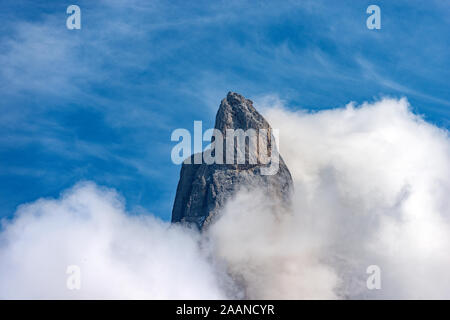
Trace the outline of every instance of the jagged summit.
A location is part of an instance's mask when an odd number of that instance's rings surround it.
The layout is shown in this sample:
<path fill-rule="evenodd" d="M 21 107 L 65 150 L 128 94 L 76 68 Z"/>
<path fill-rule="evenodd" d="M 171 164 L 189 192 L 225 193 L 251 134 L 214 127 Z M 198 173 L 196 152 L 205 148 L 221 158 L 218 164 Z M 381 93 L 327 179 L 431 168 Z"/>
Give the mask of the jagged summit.
<path fill-rule="evenodd" d="M 241 129 L 245 130 L 250 129 L 270 128 L 270 126 L 263 116 L 259 114 L 253 106 L 253 102 L 250 100 L 237 93 L 232 92 L 228 92 L 227 97 L 222 100 L 216 116 L 215 128 L 225 133 L 225 129 Z"/>
<path fill-rule="evenodd" d="M 250 146 L 250 140 L 244 140 L 245 148 L 245 163 L 231 163 L 227 162 L 207 164 L 203 161 L 200 165 L 193 162 L 196 155 L 192 155 L 182 166 L 172 213 L 172 222 L 194 223 L 200 228 L 205 228 L 212 222 L 228 200 L 243 187 L 248 189 L 261 188 L 276 205 L 288 205 L 292 188 L 292 180 L 291 175 L 282 158 L 278 154 L 272 135 L 272 129 L 269 124 L 264 118 L 253 106 L 253 102 L 237 93 L 229 92 L 226 98 L 222 100 L 216 116 L 215 128 L 223 134 L 223 152 L 225 161 L 227 136 L 229 129 L 237 130 L 241 129 L 246 132 L 255 131 L 261 135 L 256 139 L 257 147 L 253 149 Z M 234 145 L 233 156 L 238 154 L 238 145 Z M 269 174 L 268 167 L 272 168 L 276 162 L 276 170 Z M 234 136 L 227 141 L 236 141 Z M 205 157 L 206 150 L 202 155 L 203 160 Z M 222 146 L 215 146 L 217 150 Z"/>

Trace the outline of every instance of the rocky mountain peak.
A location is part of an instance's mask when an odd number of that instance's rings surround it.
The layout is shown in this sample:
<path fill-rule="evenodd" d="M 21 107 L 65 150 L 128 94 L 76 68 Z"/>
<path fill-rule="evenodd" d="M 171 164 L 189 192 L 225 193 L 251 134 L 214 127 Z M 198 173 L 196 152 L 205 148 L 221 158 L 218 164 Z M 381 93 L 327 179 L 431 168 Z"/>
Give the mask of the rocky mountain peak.
<path fill-rule="evenodd" d="M 216 116 L 215 128 L 222 131 L 225 135 L 225 129 L 241 129 L 245 130 L 250 129 L 270 128 L 270 126 L 266 120 L 255 109 L 252 101 L 237 93 L 229 92 L 226 97 L 222 101 Z"/>
<path fill-rule="evenodd" d="M 229 92 L 226 98 L 222 100 L 216 116 L 215 128 L 223 134 L 223 147 L 226 143 L 229 129 L 237 130 L 242 129 L 245 133 L 253 130 L 259 134 L 255 139 L 257 148 L 250 148 L 250 140 L 243 140 L 245 145 L 245 163 L 230 163 L 226 160 L 222 163 L 195 163 L 194 158 L 200 154 L 190 156 L 182 165 L 177 191 L 172 212 L 172 223 L 180 222 L 197 225 L 201 229 L 206 227 L 212 223 L 228 200 L 243 188 L 250 190 L 256 188 L 260 189 L 267 195 L 268 199 L 272 199 L 275 205 L 288 205 L 290 201 L 290 195 L 292 191 L 292 180 L 291 175 L 281 156 L 276 152 L 276 160 L 272 155 L 276 147 L 272 142 L 272 129 L 269 124 L 264 118 L 254 107 L 252 101 L 237 93 Z M 265 173 L 270 166 L 276 161 L 276 170 L 269 174 Z M 232 151 L 237 155 L 238 149 L 234 144 Z M 201 159 L 205 159 L 207 151 L 202 154 Z M 236 137 L 234 136 L 230 139 L 234 142 Z"/>

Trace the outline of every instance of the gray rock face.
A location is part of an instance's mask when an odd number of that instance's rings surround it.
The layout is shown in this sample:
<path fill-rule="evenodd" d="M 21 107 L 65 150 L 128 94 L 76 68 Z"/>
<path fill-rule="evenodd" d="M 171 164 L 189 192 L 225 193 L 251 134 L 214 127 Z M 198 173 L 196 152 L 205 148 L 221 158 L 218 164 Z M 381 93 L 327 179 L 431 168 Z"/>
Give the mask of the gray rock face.
<path fill-rule="evenodd" d="M 194 164 L 194 158 L 199 159 L 200 154 L 194 155 L 185 160 L 182 166 L 174 204 L 172 212 L 172 223 L 178 222 L 196 224 L 200 229 L 205 228 L 212 223 L 226 203 L 231 198 L 242 188 L 250 189 L 259 188 L 272 200 L 275 206 L 289 206 L 291 193 L 293 188 L 291 175 L 281 156 L 279 156 L 279 167 L 275 174 L 269 175 L 263 175 L 261 170 L 269 166 L 268 160 L 270 155 L 277 153 L 275 142 L 272 136 L 272 129 L 266 120 L 256 110 L 253 106 L 253 102 L 236 93 L 229 92 L 226 98 L 222 101 L 216 116 L 215 127 L 223 134 L 225 147 L 227 139 L 227 129 L 240 129 L 244 130 L 252 129 L 263 132 L 267 132 L 264 139 L 260 139 L 256 150 L 249 148 L 250 142 L 245 143 L 245 162 L 241 164 L 225 161 L 226 148 L 223 149 L 223 164 L 218 163 L 206 164 L 204 160 L 199 164 Z M 250 161 L 251 158 L 262 160 L 256 163 Z M 205 151 L 201 156 L 205 159 Z M 233 152 L 237 152 L 236 145 Z"/>

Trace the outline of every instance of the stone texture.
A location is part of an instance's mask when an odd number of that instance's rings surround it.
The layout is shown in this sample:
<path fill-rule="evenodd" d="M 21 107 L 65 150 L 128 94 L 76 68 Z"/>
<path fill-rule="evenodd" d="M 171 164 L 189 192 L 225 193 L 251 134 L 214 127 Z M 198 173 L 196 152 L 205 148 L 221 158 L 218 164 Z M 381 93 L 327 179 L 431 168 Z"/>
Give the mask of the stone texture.
<path fill-rule="evenodd" d="M 260 169 L 269 165 L 261 163 L 250 164 L 247 158 L 245 164 L 205 164 L 194 164 L 194 158 L 200 155 L 193 155 L 183 163 L 172 213 L 172 222 L 192 223 L 201 228 L 205 228 L 212 223 L 227 201 L 242 188 L 250 189 L 259 187 L 273 202 L 274 206 L 289 206 L 292 189 L 292 176 L 280 155 L 279 159 L 279 171 L 273 175 L 262 175 Z M 215 128 L 221 131 L 224 136 L 224 146 L 226 142 L 226 129 L 256 130 L 267 129 L 267 145 L 268 155 L 272 154 L 276 147 L 271 135 L 272 129 L 266 120 L 256 110 L 251 101 L 236 93 L 229 92 L 226 98 L 222 101 L 216 116 Z M 258 157 L 263 160 L 259 147 L 256 156 L 246 145 L 246 157 Z M 226 153 L 224 149 L 224 158 Z"/>

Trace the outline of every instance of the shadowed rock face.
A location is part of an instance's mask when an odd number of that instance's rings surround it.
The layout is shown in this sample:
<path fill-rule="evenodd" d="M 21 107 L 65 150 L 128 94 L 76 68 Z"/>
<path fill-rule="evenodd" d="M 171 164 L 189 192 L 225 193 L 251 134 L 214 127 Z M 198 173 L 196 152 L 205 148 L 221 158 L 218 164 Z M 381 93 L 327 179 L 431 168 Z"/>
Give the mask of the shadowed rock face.
<path fill-rule="evenodd" d="M 251 101 L 236 93 L 229 92 L 226 98 L 222 101 L 216 116 L 215 126 L 224 136 L 224 147 L 227 140 L 227 129 L 241 129 L 245 131 L 251 129 L 267 133 L 264 139 L 259 140 L 259 146 L 257 150 L 249 149 L 249 142 L 245 147 L 246 158 L 244 164 L 225 164 L 225 147 L 223 150 L 224 164 L 206 164 L 203 160 L 201 164 L 194 164 L 194 158 L 199 159 L 200 154 L 194 155 L 185 160 L 182 166 L 174 204 L 172 212 L 172 223 L 179 222 L 195 224 L 200 228 L 205 228 L 212 223 L 227 201 L 232 197 L 242 188 L 248 189 L 259 188 L 273 201 L 274 206 L 288 206 L 290 202 L 290 195 L 292 191 L 292 176 L 280 155 L 279 160 L 279 168 L 274 175 L 263 175 L 261 169 L 269 167 L 270 163 L 262 161 L 255 163 L 248 161 L 251 157 L 264 160 L 270 159 L 269 156 L 278 151 L 272 138 L 272 129 L 264 117 L 257 112 Z M 234 153 L 238 146 L 234 145 Z"/>

